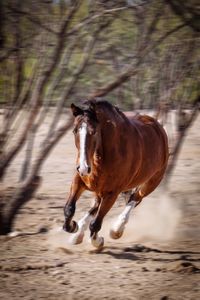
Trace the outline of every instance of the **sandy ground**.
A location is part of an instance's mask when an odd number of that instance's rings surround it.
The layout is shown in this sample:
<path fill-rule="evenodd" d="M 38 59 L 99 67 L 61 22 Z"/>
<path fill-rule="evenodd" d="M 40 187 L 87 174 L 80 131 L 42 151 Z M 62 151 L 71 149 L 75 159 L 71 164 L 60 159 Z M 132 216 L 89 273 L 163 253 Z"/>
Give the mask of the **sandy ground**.
<path fill-rule="evenodd" d="M 0 299 L 4 300 L 17 299 L 115 299 L 160 299 L 165 300 L 200 299 L 200 242 L 199 223 L 200 209 L 199 203 L 200 187 L 199 183 L 200 167 L 200 117 L 190 130 L 182 151 L 168 190 L 158 189 L 142 202 L 131 215 L 131 219 L 122 238 L 118 240 L 111 240 L 108 235 L 114 219 L 124 208 L 124 200 L 120 198 L 105 219 L 101 234 L 105 239 L 105 246 L 101 252 L 97 253 L 91 245 L 88 232 L 83 244 L 75 246 L 69 245 L 69 234 L 59 230 L 63 220 L 63 208 L 69 189 L 75 166 L 75 150 L 72 133 L 68 133 L 50 155 L 44 166 L 42 174 L 44 178 L 42 186 L 33 200 L 24 206 L 17 218 L 14 229 L 24 234 L 14 237 L 0 237 Z M 89 209 L 93 195 L 85 192 L 78 203 L 75 217 L 76 221 Z M 18 175 L 17 171 L 22 161 L 22 156 L 19 155 L 7 175 L 6 185 L 15 185 Z M 44 135 L 49 123 L 47 118 L 44 127 L 40 129 L 39 142 Z"/>

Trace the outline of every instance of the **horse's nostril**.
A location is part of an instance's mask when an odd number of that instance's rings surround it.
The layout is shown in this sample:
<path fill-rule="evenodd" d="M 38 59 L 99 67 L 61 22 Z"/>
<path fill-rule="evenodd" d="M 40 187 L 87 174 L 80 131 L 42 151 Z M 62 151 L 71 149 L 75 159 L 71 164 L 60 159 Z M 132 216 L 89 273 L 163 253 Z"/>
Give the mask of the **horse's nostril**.
<path fill-rule="evenodd" d="M 77 170 L 79 173 L 80 166 L 77 166 Z"/>
<path fill-rule="evenodd" d="M 88 175 L 91 171 L 91 167 L 88 167 Z"/>

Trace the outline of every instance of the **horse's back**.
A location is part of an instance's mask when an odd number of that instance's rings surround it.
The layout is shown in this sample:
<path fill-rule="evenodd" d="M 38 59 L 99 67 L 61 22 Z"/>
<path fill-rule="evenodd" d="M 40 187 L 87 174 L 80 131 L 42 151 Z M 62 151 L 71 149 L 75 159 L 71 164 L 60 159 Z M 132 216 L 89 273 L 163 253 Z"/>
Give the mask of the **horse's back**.
<path fill-rule="evenodd" d="M 155 132 L 159 138 L 164 139 L 165 143 L 164 143 L 166 148 L 168 148 L 168 142 L 167 135 L 163 127 L 156 119 L 151 116 L 147 115 L 135 114 L 128 112 L 130 113 L 125 113 L 125 115 L 134 128 L 137 128 L 137 131 L 141 133 L 141 134 L 146 132 L 152 134 L 149 132 Z"/>

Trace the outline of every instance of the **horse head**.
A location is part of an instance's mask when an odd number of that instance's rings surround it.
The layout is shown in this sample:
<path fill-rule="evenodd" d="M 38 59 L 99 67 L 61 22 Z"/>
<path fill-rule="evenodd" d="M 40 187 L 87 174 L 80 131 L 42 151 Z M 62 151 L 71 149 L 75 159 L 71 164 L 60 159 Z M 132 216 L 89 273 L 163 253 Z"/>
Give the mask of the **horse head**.
<path fill-rule="evenodd" d="M 99 129 L 97 117 L 94 109 L 91 105 L 88 109 L 83 109 L 71 103 L 71 109 L 73 114 L 75 118 L 74 123 L 74 129 L 73 131 L 75 139 L 75 144 L 78 151 L 77 170 L 81 176 L 85 176 L 90 174 L 92 167 L 92 160 L 98 142 L 99 134 Z"/>

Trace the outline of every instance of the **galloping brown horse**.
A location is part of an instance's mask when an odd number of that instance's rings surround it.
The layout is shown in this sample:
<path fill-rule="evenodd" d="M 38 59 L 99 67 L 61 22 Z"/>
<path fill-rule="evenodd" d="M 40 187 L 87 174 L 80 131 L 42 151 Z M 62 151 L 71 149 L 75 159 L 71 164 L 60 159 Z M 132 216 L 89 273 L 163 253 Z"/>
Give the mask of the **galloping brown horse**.
<path fill-rule="evenodd" d="M 63 228 L 66 232 L 76 233 L 73 237 L 73 243 L 77 244 L 82 242 L 85 230 L 89 224 L 92 243 L 95 247 L 101 247 L 104 242 L 103 237 L 99 237 L 98 233 L 101 228 L 102 222 L 104 217 L 111 208 L 121 192 L 127 191 L 135 189 L 127 202 L 125 209 L 118 218 L 110 233 L 111 237 L 115 239 L 121 237 L 129 217 L 131 209 L 138 205 L 144 197 L 151 193 L 160 183 L 166 170 L 168 159 L 168 143 L 166 134 L 162 126 L 152 117 L 145 115 L 127 116 L 116 107 L 105 101 L 94 101 L 88 103 L 88 109 L 82 109 L 72 104 L 71 109 L 75 117 L 74 126 L 75 143 L 78 151 L 77 162 L 77 171 L 73 179 L 71 187 L 70 194 L 64 209 L 65 220 Z M 85 190 L 93 191 L 96 197 L 95 204 L 85 216 L 77 223 L 72 219 L 75 212 L 76 202 L 80 196 Z"/>

